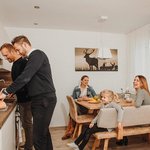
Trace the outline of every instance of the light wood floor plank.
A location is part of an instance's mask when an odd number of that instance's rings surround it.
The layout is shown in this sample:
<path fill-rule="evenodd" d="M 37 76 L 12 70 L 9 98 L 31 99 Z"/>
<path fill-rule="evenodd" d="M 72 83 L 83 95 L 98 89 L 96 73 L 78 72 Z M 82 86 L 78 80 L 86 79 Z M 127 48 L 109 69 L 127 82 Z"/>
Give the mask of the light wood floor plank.
<path fill-rule="evenodd" d="M 147 144 L 149 143 L 145 140 L 146 138 L 146 136 L 144 135 L 140 135 L 136 136 L 132 136 L 128 137 L 129 141 L 129 142 L 128 146 L 118 146 L 115 144 L 116 140 L 115 139 L 111 139 L 109 143 L 109 149 L 107 150 L 150 150 L 150 144 Z M 52 137 L 53 142 L 54 150 L 70 150 L 72 149 L 67 146 L 68 141 L 69 142 L 70 142 L 74 141 L 71 139 L 65 140 L 61 140 L 61 138 L 64 134 L 65 132 L 65 128 L 63 127 L 55 127 L 50 129 Z M 91 138 L 86 148 L 84 149 L 87 150 L 91 150 L 91 149 L 93 142 L 93 138 Z M 103 147 L 96 149 L 98 150 L 102 150 L 102 148 Z M 102 146 L 103 146 L 103 140 L 102 142 Z"/>

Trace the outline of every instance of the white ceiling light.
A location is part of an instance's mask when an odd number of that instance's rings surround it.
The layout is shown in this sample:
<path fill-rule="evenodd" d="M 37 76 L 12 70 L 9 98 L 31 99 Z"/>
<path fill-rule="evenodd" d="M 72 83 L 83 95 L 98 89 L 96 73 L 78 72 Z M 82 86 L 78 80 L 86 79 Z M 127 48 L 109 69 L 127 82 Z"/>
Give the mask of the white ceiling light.
<path fill-rule="evenodd" d="M 108 16 L 100 16 L 98 19 L 98 23 L 102 23 L 106 21 L 108 18 Z"/>
<path fill-rule="evenodd" d="M 99 58 L 104 59 L 111 58 L 112 57 L 111 53 L 110 48 L 107 48 L 107 46 L 104 46 L 103 39 L 103 33 L 101 33 L 100 40 L 101 45 L 100 46 L 99 50 L 98 55 Z M 104 23 L 108 18 L 108 16 L 100 16 L 98 19 L 98 23 L 102 24 L 100 26 L 102 32 L 103 32 L 102 29 Z"/>

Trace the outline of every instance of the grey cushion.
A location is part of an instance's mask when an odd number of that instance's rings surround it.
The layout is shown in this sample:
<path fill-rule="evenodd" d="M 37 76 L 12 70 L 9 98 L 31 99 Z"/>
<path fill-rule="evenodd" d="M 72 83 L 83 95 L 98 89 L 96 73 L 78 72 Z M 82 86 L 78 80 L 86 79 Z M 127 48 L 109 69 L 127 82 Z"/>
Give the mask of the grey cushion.
<path fill-rule="evenodd" d="M 129 126 L 141 125 L 150 124 L 150 105 L 144 105 L 138 108 L 132 107 L 134 106 L 130 107 L 124 107 L 124 114 L 122 123 L 124 124 L 122 125 L 126 127 Z M 100 112 L 100 116 L 99 127 L 108 128 L 116 128 L 117 126 L 117 110 L 116 112 L 115 108 L 108 108 L 106 109 L 101 109 Z"/>

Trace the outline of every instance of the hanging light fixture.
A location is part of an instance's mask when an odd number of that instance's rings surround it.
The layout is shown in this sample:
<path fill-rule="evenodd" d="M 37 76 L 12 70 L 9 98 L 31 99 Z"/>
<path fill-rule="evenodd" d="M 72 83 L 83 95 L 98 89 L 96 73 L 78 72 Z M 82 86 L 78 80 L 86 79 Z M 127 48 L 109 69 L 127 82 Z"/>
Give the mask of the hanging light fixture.
<path fill-rule="evenodd" d="M 103 48 L 99 49 L 98 56 L 99 58 L 104 59 L 112 58 L 111 50 L 108 48 L 101 47 Z"/>
<path fill-rule="evenodd" d="M 101 35 L 99 40 L 102 42 L 100 42 L 101 44 L 98 53 L 98 58 L 103 59 L 107 59 L 112 57 L 112 56 L 110 48 L 106 48 L 103 43 L 103 26 L 104 22 L 108 19 L 108 16 L 100 16 L 98 19 L 98 23 L 102 25 L 100 26 L 101 28 Z"/>

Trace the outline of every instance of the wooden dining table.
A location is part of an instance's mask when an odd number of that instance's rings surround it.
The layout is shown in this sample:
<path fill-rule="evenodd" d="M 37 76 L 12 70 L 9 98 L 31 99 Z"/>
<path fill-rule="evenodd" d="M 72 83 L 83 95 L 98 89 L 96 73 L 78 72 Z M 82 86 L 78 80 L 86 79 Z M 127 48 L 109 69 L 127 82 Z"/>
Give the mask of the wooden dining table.
<path fill-rule="evenodd" d="M 98 102 L 92 103 L 89 101 L 85 101 L 83 100 L 79 101 L 77 100 L 76 102 L 77 104 L 82 106 L 90 110 L 99 110 L 102 104 L 102 102 Z M 123 99 L 119 99 L 120 102 L 117 103 L 119 104 L 123 107 L 127 107 L 134 106 L 134 101 L 132 98 L 131 102 L 127 102 L 127 100 Z"/>

